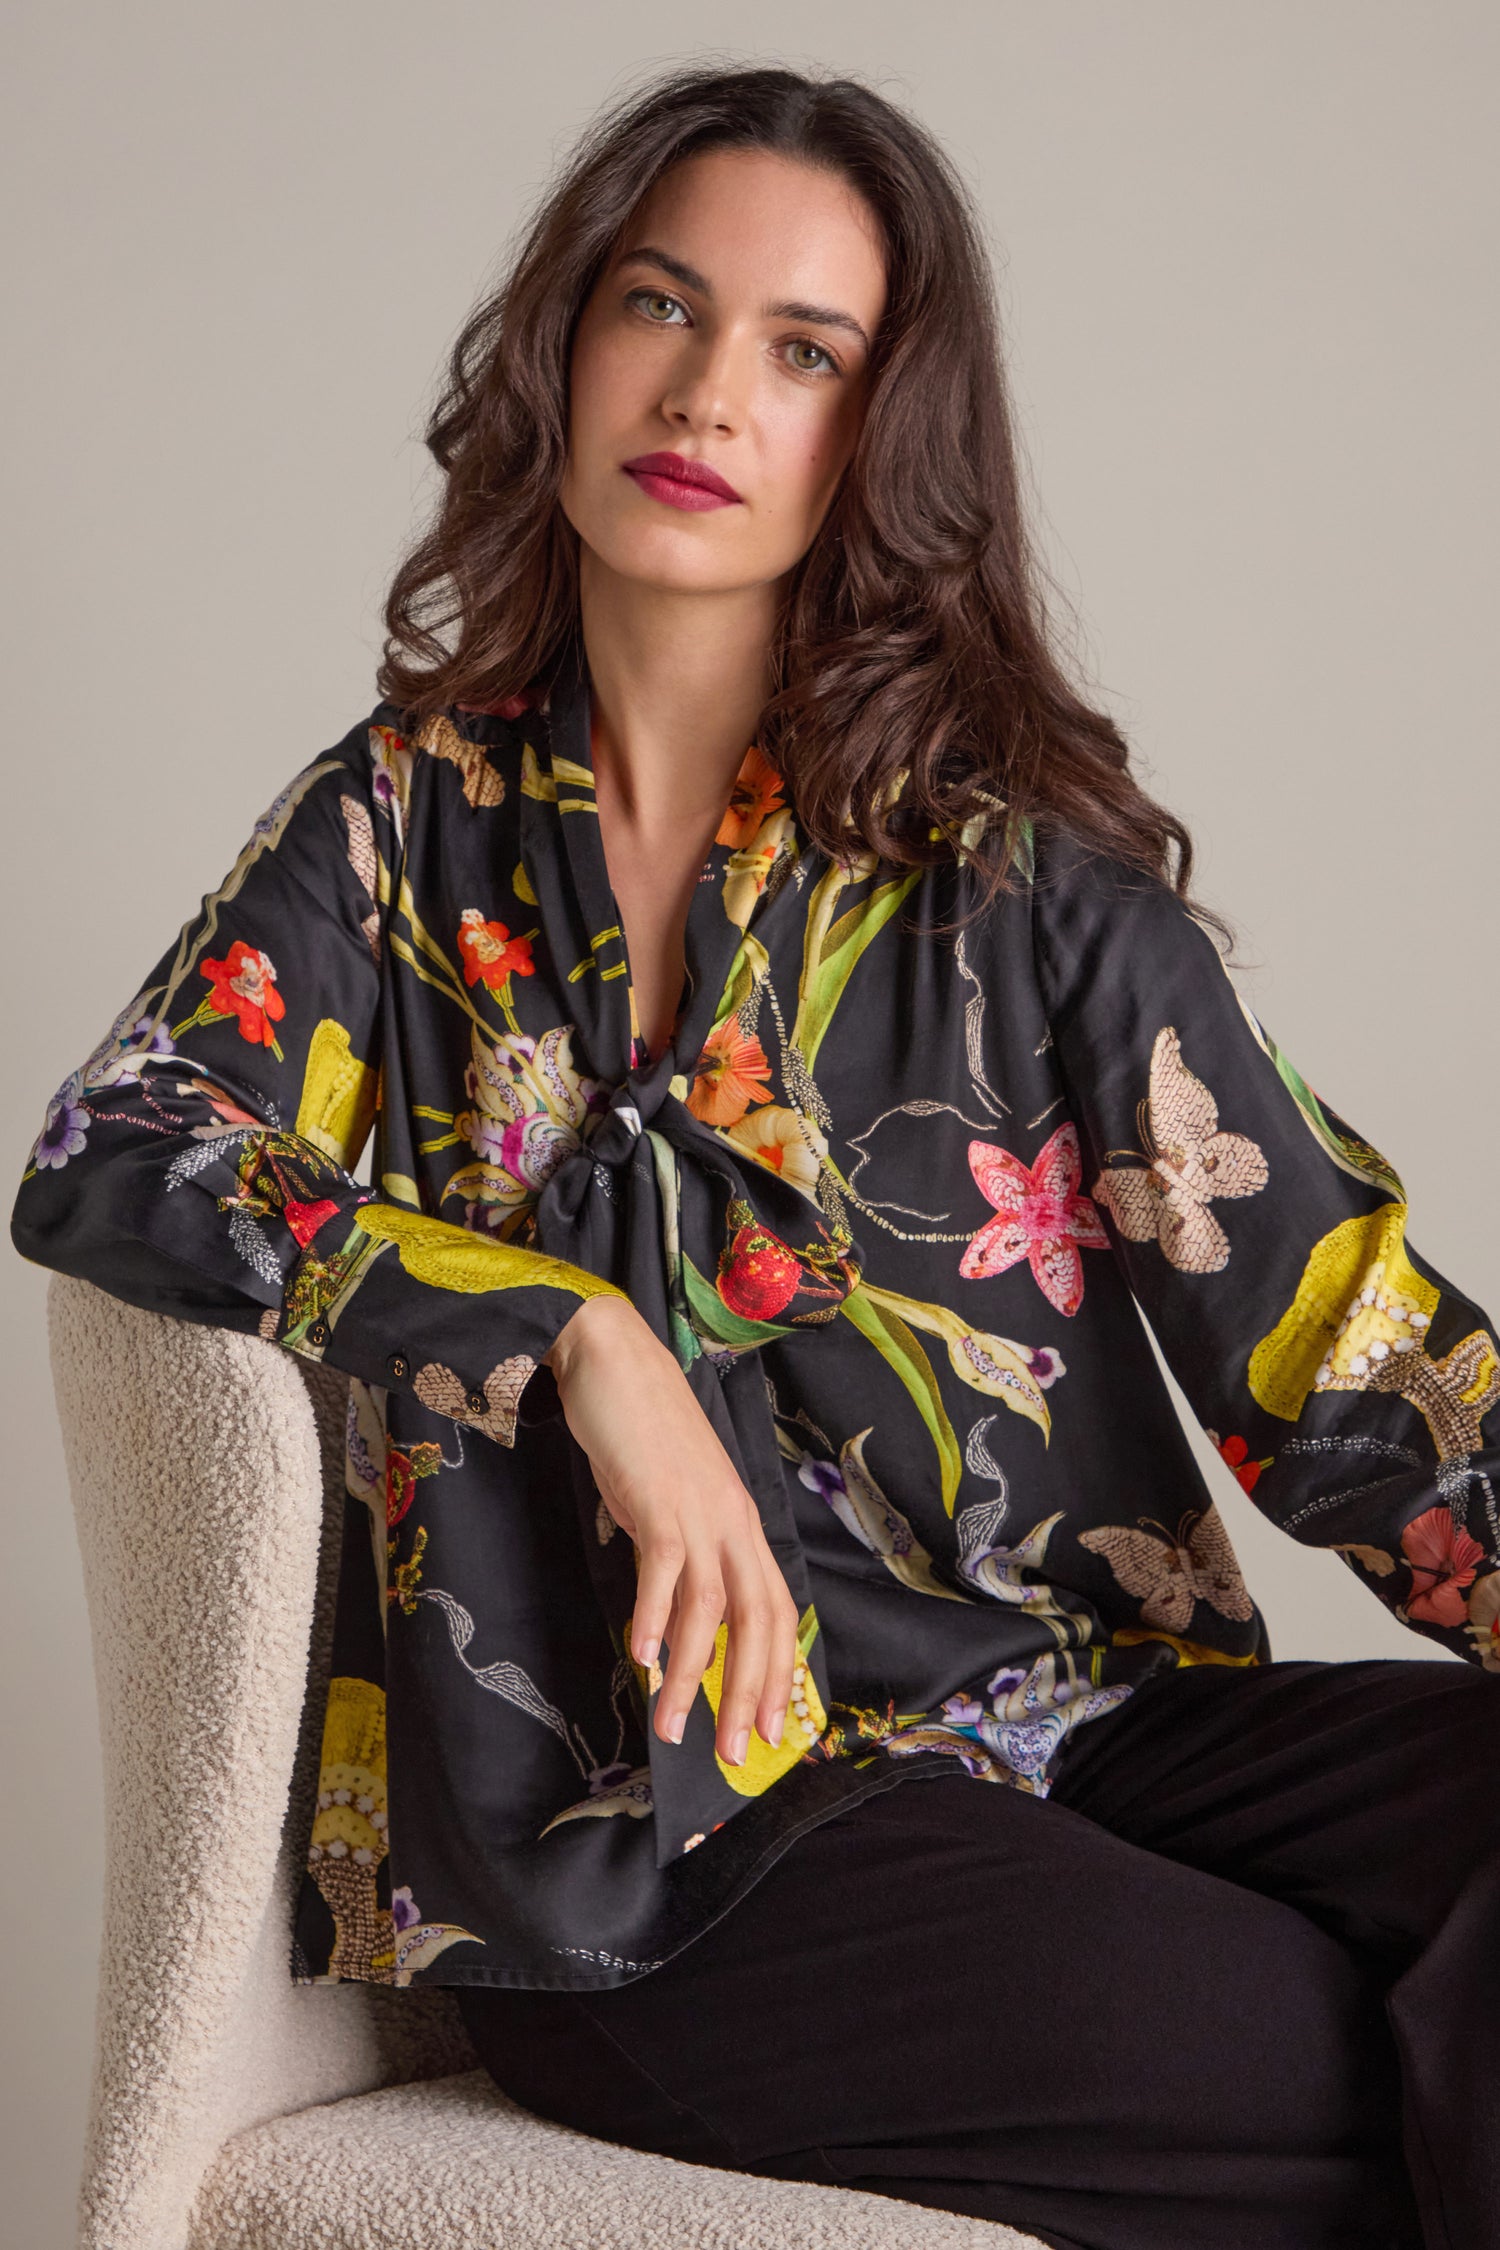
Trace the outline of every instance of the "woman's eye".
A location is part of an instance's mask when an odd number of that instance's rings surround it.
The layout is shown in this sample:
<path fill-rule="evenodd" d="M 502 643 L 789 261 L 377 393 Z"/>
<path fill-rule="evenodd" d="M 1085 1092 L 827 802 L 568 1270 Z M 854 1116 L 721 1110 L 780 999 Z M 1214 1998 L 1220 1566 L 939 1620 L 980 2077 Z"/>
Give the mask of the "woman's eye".
<path fill-rule="evenodd" d="M 685 317 L 688 310 L 679 297 L 674 297 L 662 288 L 633 288 L 625 293 L 625 304 L 634 304 L 656 328 L 671 328 L 680 324 L 660 315 L 679 313 Z M 825 344 L 815 344 L 810 335 L 796 335 L 782 348 L 786 351 L 805 351 L 824 363 L 815 368 L 789 361 L 796 376 L 838 376 L 839 364 Z"/>
<path fill-rule="evenodd" d="M 815 374 L 838 372 L 831 354 L 823 347 L 808 339 L 795 339 L 787 348 L 791 356 L 790 363 L 798 373 Z"/>
<path fill-rule="evenodd" d="M 658 325 L 673 325 L 671 317 L 674 313 L 685 313 L 684 309 L 676 298 L 667 293 L 645 289 L 630 292 L 630 301 L 640 309 L 646 318 Z"/>

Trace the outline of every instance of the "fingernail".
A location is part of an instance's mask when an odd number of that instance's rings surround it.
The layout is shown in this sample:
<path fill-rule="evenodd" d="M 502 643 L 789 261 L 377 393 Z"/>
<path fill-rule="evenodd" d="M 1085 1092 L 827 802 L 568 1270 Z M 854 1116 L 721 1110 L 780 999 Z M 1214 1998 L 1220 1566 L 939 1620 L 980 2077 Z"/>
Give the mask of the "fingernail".
<path fill-rule="evenodd" d="M 656 1658 L 660 1644 L 658 1639 L 651 1638 L 636 1644 L 635 1653 L 638 1662 L 648 1667 Z"/>
<path fill-rule="evenodd" d="M 785 1710 L 776 1714 L 771 1723 L 768 1738 L 771 1746 L 779 1746 L 782 1736 L 785 1717 Z"/>
<path fill-rule="evenodd" d="M 676 1743 L 680 1743 L 683 1737 L 685 1722 L 685 1714 L 679 1713 L 669 1720 L 667 1730 L 671 1740 Z"/>
<path fill-rule="evenodd" d="M 729 1763 L 740 1765 L 744 1763 L 747 1755 L 749 1736 L 749 1727 L 742 1727 L 734 1737 Z"/>

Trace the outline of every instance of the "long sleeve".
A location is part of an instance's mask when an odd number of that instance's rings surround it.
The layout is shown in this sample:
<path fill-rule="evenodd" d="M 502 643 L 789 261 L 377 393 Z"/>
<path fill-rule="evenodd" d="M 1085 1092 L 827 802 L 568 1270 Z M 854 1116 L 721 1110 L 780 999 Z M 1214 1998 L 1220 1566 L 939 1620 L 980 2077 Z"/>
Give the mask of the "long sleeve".
<path fill-rule="evenodd" d="M 1500 1364 L 1492 1321 L 1406 1239 L 1407 1197 L 1393 1166 L 1307 1085 L 1243 1000 L 1212 937 L 1168 888 L 1054 833 L 1038 853 L 1031 907 L 1036 965 L 1056 1059 L 1081 1141 L 1084 1180 L 1135 1298 L 1192 1408 L 1261 1511 L 1300 1542 L 1336 1549 L 1365 1585 L 1406 1624 L 1462 1656 L 1500 1670 Z"/>
<path fill-rule="evenodd" d="M 380 1386 L 411 1388 L 424 1404 L 512 1445 L 520 1394 L 558 1332 L 589 1294 L 621 1292 L 580 1267 L 425 1214 L 409 1182 L 391 1182 L 401 1200 L 363 1188 L 350 1176 L 370 1133 L 382 1089 L 383 965 L 400 831 L 362 725 L 299 774 L 262 817 L 225 879 L 186 925 L 88 1059 L 51 1102 L 14 1206 L 12 1240 L 28 1259 L 89 1279 L 124 1300 L 165 1313 L 255 1331 Z M 555 1390 L 545 1369 L 527 1408 L 556 1407 Z"/>

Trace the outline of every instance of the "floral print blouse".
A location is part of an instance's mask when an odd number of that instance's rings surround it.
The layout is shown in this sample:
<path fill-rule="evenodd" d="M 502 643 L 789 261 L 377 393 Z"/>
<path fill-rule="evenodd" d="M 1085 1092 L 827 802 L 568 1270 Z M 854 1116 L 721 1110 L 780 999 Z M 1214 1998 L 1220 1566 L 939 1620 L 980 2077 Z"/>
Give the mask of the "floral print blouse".
<path fill-rule="evenodd" d="M 832 860 L 804 836 L 781 776 L 750 747 L 691 901 L 683 998 L 668 1050 L 648 1060 L 596 815 L 587 678 L 575 653 L 538 692 L 494 710 L 455 709 L 407 734 L 383 704 L 276 797 L 231 868 L 48 1108 L 12 1220 L 20 1251 L 150 1309 L 249 1331 L 348 1373 L 347 1502 L 320 1776 L 289 1965 L 294 1980 L 603 1988 L 647 1972 L 687 1943 L 805 1829 L 867 1792 L 938 1770 L 1045 1795 L 1077 1729 L 1101 1727 L 1144 1678 L 1171 1666 L 1266 1662 L 1269 1639 L 1151 1350 L 1147 1321 L 1195 1413 L 1253 1502 L 1294 1539 L 1336 1551 L 1376 1599 L 1429 1641 L 1500 1672 L 1500 1358 L 1490 1320 L 1406 1240 L 1407 1199 L 1393 1166 L 1310 1087 L 1245 1004 L 1210 936 L 1168 888 L 1039 826 L 1017 839 L 1017 887 L 957 935 L 932 932 L 973 902 L 972 832 L 935 868 Z M 783 1741 L 729 1767 L 714 1747 L 725 1628 L 678 1746 L 648 1724 L 662 1674 L 630 1650 L 637 1551 L 605 1510 L 541 1357 L 586 1296 L 623 1291 L 672 1350 L 750 1491 L 800 1612 L 799 1659 Z M 373 1130 L 373 1186 L 351 1176 Z"/>

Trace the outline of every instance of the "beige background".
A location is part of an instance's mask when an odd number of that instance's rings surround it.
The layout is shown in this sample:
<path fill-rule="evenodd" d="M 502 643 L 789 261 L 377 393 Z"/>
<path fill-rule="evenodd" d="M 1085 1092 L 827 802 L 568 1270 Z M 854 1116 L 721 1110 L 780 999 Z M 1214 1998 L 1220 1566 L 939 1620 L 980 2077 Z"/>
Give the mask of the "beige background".
<path fill-rule="evenodd" d="M 1200 889 L 1241 927 L 1250 1000 L 1316 1087 L 1389 1156 L 1409 1187 L 1415 1245 L 1469 1295 L 1500 1313 L 1500 1051 L 1496 1037 L 1497 222 L 1500 19 L 1490 0 L 1176 0 L 720 5 L 268 0 L 250 8 L 52 3 L 10 11 L 6 591 L 4 1167 L 17 1179 L 48 1096 L 106 1026 L 280 784 L 370 708 L 379 599 L 426 488 L 417 430 L 441 354 L 557 152 L 621 76 L 722 43 L 727 54 L 835 63 L 872 75 L 938 129 L 978 192 L 993 232 L 1022 431 L 1084 666 L 1138 748 L 1144 780 L 1185 815 L 1202 845 Z M 2 2229 L 19 2250 L 65 2250 L 85 2102 L 100 1899 L 100 1788 L 88 1638 L 40 1331 L 44 1274 L 0 1259 L 6 1338 L 4 1593 L 6 2020 Z M 1333 1559 L 1301 1549 L 1261 1519 L 1203 1445 L 1280 1656 L 1427 1655 Z"/>

